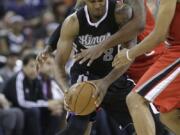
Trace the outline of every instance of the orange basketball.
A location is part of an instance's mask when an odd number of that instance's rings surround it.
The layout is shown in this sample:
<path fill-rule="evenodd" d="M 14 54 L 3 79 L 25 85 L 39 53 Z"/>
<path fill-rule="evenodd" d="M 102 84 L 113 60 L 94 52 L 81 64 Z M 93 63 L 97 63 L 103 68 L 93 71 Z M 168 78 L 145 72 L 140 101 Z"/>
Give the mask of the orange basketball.
<path fill-rule="evenodd" d="M 92 83 L 88 82 L 81 82 L 83 83 L 78 83 L 73 85 L 70 89 L 71 92 L 73 92 L 73 95 L 71 100 L 71 104 L 69 106 L 72 111 L 75 112 L 76 115 L 87 115 L 93 112 L 94 110 L 95 112 L 96 107 L 95 103 L 95 99 L 92 97 L 94 92 L 96 89 L 96 88 Z"/>

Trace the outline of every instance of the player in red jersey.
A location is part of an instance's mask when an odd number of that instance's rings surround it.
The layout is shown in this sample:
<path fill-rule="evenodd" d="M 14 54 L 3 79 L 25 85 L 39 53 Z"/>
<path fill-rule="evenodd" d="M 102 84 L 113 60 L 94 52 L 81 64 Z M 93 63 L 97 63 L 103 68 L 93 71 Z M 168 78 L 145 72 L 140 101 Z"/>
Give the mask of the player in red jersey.
<path fill-rule="evenodd" d="M 161 0 L 155 28 L 150 35 L 146 37 L 143 41 L 129 50 L 127 49 L 122 50 L 115 58 L 113 64 L 114 67 L 119 68 L 133 61 L 136 57 L 141 55 L 152 50 L 156 46 L 163 41 L 167 40 L 167 44 L 166 48 L 164 52 L 159 59 L 156 60 L 156 61 L 140 80 L 137 85 L 133 90 L 137 92 L 132 92 L 128 95 L 127 100 L 128 107 L 134 122 L 135 128 L 138 135 L 155 135 L 155 129 L 154 122 L 148 108 L 147 103 L 148 101 L 154 103 L 160 112 L 161 120 L 164 124 L 170 128 L 176 135 L 180 135 L 180 89 L 180 30 L 179 32 L 180 26 L 180 0 Z"/>
<path fill-rule="evenodd" d="M 162 42 L 160 45 L 155 48 L 151 51 L 142 55 L 137 58 L 136 59 L 133 63 L 128 70 L 128 74 L 131 79 L 134 80 L 135 83 L 139 82 L 138 81 L 144 74 L 149 68 L 159 57 L 163 52 L 164 46 Z M 144 31 L 139 34 L 137 38 L 137 39 L 138 44 L 140 42 L 147 36 L 151 33 L 155 25 L 155 20 L 153 15 L 150 9 L 147 5 L 147 0 L 145 0 L 146 17 L 146 23 Z M 157 7 L 157 4 L 156 5 Z"/>

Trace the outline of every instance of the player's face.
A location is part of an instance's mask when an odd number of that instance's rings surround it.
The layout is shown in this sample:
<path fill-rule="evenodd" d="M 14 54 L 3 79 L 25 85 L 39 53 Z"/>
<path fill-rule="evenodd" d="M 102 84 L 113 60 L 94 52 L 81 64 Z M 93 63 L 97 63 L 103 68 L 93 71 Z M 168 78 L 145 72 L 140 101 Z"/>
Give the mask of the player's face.
<path fill-rule="evenodd" d="M 106 1 L 104 0 L 85 0 L 86 4 L 87 5 L 89 14 L 94 18 L 98 18 L 97 19 L 101 17 L 105 14 L 105 9 Z"/>

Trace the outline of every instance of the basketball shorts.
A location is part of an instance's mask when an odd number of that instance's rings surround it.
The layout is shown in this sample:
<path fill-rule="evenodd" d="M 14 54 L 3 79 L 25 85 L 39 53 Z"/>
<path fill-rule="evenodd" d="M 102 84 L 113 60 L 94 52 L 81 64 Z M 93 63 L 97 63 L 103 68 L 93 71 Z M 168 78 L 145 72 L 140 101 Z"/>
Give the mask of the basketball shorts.
<path fill-rule="evenodd" d="M 157 60 L 143 76 L 139 81 L 136 86 L 133 90 L 135 91 L 144 97 L 149 101 L 154 103 L 158 110 L 163 113 L 168 112 L 174 109 L 180 108 L 180 46 L 177 46 L 173 45 L 173 46 L 165 50 L 164 54 Z"/>

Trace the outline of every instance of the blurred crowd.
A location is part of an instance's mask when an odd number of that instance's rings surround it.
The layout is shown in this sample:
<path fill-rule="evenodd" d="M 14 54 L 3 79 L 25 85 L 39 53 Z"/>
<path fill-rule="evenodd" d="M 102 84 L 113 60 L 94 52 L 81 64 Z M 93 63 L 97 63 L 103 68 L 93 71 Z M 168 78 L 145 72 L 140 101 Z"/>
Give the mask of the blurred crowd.
<path fill-rule="evenodd" d="M 0 20 L 1 18 L 0 25 L 0 54 L 5 54 L 9 52 L 10 51 L 15 52 L 21 55 L 26 48 L 34 48 L 34 50 L 38 51 L 38 50 L 43 48 L 49 36 L 54 30 L 58 25 L 58 24 L 63 22 L 64 18 L 68 15 L 70 10 L 74 4 L 72 0 L 1 0 L 4 1 L 0 3 Z"/>
<path fill-rule="evenodd" d="M 40 69 L 39 74 L 36 70 L 36 55 L 45 48 L 49 37 L 52 33 L 65 18 L 69 13 L 75 2 L 72 0 L 1 0 L 0 5 L 0 135 L 53 135 L 64 126 L 65 114 L 63 107 L 63 96 L 58 87 L 54 78 L 53 68 L 54 60 L 54 55 L 50 56 L 45 64 Z"/>

